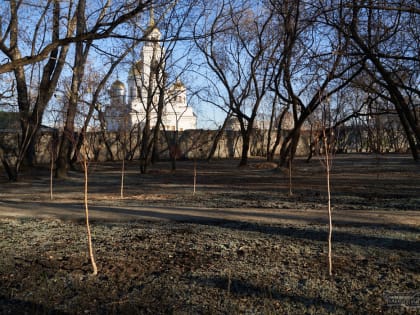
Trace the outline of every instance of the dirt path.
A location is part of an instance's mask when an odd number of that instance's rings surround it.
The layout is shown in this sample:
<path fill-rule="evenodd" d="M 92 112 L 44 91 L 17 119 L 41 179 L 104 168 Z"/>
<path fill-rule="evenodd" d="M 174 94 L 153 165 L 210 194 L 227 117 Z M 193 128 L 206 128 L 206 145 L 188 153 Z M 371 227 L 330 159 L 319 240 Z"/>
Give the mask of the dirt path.
<path fill-rule="evenodd" d="M 145 220 L 195 222 L 219 221 L 223 222 L 230 221 L 272 224 L 304 224 L 327 223 L 327 210 L 309 209 L 305 210 L 297 209 L 272 209 L 250 208 L 202 208 L 151 206 L 140 206 L 130 205 L 131 201 L 126 204 L 114 205 L 99 205 L 91 204 L 89 207 L 91 220 L 100 221 L 134 221 Z M 84 209 L 81 203 L 46 202 L 36 203 L 21 201 L 5 200 L 0 202 L 0 218 L 9 218 L 18 217 L 56 219 L 77 221 L 84 219 Z M 333 215 L 335 224 L 343 225 L 347 224 L 398 225 L 420 226 L 420 217 L 418 211 L 360 210 L 336 210 Z"/>
<path fill-rule="evenodd" d="M 322 223 L 327 221 L 324 172 L 319 162 L 306 163 L 298 158 L 293 171 L 293 196 L 289 196 L 289 183 L 288 172 L 277 172 L 274 164 L 256 160 L 251 162 L 248 168 L 237 169 L 235 161 L 220 160 L 210 163 L 198 162 L 197 194 L 192 194 L 192 183 L 193 165 L 191 161 L 178 162 L 176 173 L 169 172 L 167 163 L 163 162 L 152 166 L 148 174 L 139 175 L 136 161 L 126 164 L 125 188 L 125 199 L 119 199 L 120 171 L 118 162 L 92 165 L 89 171 L 89 207 L 92 220 L 109 221 L 155 220 L 160 221 L 191 221 L 198 222 L 215 221 L 254 222 L 273 224 L 283 223 L 304 224 Z M 369 155 L 344 155 L 336 157 L 332 176 L 333 192 L 334 220 L 336 224 L 367 224 L 420 226 L 420 166 L 412 162 L 408 155 L 386 155 L 379 158 Z M 0 218 L 11 217 L 55 218 L 60 219 L 79 220 L 84 218 L 83 195 L 83 173 L 74 171 L 66 181 L 54 181 L 54 201 L 49 200 L 49 169 L 41 167 L 24 173 L 18 183 L 0 182 Z"/>

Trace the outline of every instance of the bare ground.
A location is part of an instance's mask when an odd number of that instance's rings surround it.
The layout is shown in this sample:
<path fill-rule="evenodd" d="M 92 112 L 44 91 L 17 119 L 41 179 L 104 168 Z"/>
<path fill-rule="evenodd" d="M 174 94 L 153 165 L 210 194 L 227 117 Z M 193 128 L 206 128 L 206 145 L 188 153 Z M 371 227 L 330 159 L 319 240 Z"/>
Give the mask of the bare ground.
<path fill-rule="evenodd" d="M 41 168 L 26 171 L 18 183 L 7 183 L 5 179 L 0 180 L 0 229 L 2 237 L 0 244 L 0 314 L 237 314 L 299 314 L 420 313 L 420 166 L 413 163 L 408 155 L 345 155 L 335 157 L 332 177 L 334 217 L 334 276 L 330 278 L 327 271 L 327 228 L 325 171 L 317 160 L 307 163 L 298 159 L 292 171 L 292 196 L 290 193 L 288 170 L 276 170 L 273 164 L 253 159 L 248 168 L 237 169 L 235 161 L 197 162 L 197 192 L 193 193 L 194 162 L 180 161 L 176 172 L 171 172 L 167 162 L 155 164 L 147 174 L 140 175 L 136 163 L 129 163 L 125 176 L 124 198 L 120 197 L 121 163 L 93 164 L 89 166 L 89 203 L 96 259 L 99 267 L 99 276 L 93 276 L 87 255 L 83 203 L 83 173 L 74 170 L 66 181 L 54 181 L 53 200 L 50 200 L 48 168 Z"/>

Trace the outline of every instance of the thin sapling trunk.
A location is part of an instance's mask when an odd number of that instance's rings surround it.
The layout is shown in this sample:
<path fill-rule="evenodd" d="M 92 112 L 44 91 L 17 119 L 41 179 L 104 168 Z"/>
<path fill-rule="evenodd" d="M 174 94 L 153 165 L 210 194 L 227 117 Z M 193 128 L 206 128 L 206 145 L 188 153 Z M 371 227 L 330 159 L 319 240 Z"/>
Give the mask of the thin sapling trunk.
<path fill-rule="evenodd" d="M 196 159 L 194 156 L 194 177 L 193 188 L 193 192 L 194 196 L 196 192 L 196 187 L 197 171 L 197 166 Z"/>
<path fill-rule="evenodd" d="M 292 160 L 290 157 L 289 162 L 289 196 L 292 196 L 293 195 L 292 186 Z"/>
<path fill-rule="evenodd" d="M 86 146 L 85 148 L 85 155 L 84 153 L 82 164 L 83 162 L 84 176 L 84 196 L 85 216 L 86 220 L 87 238 L 88 244 L 89 256 L 93 270 L 92 274 L 97 276 L 98 271 L 94 255 L 92 241 L 91 232 L 89 220 L 88 196 L 88 168 L 87 157 Z"/>
<path fill-rule="evenodd" d="M 124 183 L 125 167 L 125 155 L 122 160 L 121 178 L 120 193 L 120 198 L 123 199 L 124 197 Z"/>
<path fill-rule="evenodd" d="M 330 150 L 329 145 L 326 138 L 325 129 L 323 131 L 324 136 L 325 150 L 325 165 L 326 171 L 327 187 L 328 209 L 329 228 L 328 235 L 328 264 L 329 276 L 332 276 L 332 234 L 333 230 L 332 219 L 331 196 L 330 177 L 331 164 L 330 157 Z"/>
<path fill-rule="evenodd" d="M 50 200 L 53 200 L 53 186 L 54 168 L 54 163 L 55 157 L 54 150 L 55 150 L 53 141 L 51 141 L 51 146 L 50 171 Z"/>

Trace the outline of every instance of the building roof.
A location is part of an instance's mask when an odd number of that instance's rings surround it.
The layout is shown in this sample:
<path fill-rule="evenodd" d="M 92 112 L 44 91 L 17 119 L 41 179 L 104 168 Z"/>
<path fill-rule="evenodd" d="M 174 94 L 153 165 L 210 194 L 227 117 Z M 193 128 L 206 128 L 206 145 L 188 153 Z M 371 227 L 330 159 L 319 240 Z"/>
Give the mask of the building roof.
<path fill-rule="evenodd" d="M 124 83 L 119 80 L 117 80 L 112 83 L 111 88 L 113 90 L 125 90 L 125 86 Z"/>
<path fill-rule="evenodd" d="M 178 78 L 175 83 L 174 82 L 173 87 L 177 89 L 181 89 L 185 88 L 185 86 L 182 81 L 181 82 Z"/>

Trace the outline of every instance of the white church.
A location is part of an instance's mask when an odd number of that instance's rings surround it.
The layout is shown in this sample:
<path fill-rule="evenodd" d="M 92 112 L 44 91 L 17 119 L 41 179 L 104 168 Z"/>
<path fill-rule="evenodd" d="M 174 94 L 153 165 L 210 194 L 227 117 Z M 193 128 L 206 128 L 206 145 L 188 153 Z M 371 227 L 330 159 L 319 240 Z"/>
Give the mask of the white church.
<path fill-rule="evenodd" d="M 153 20 L 153 13 L 151 13 L 150 24 L 151 31 L 147 38 L 142 48 L 140 60 L 135 63 L 130 69 L 127 80 L 127 89 L 123 82 L 117 80 L 111 86 L 109 91 L 110 97 L 110 103 L 105 112 L 105 120 L 107 131 L 114 131 L 129 130 L 134 127 L 139 126 L 144 127 L 147 118 L 149 116 L 150 128 L 155 128 L 159 109 L 159 104 L 162 104 L 161 108 L 162 116 L 162 123 L 159 128 L 163 129 L 161 125 L 163 124 L 165 131 L 181 131 L 189 129 L 196 129 L 197 119 L 191 107 L 187 105 L 187 100 L 186 89 L 183 83 L 179 79 L 168 88 L 164 90 L 163 96 L 159 91 L 159 86 L 163 86 L 164 78 L 164 51 L 159 42 L 161 35 Z"/>

